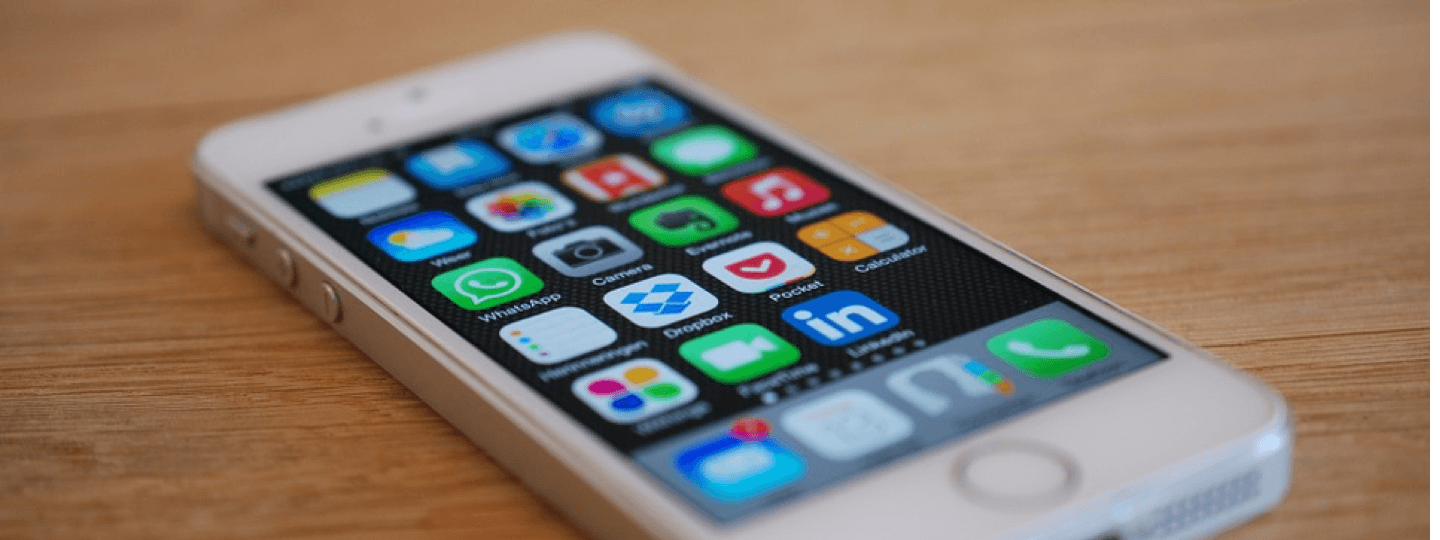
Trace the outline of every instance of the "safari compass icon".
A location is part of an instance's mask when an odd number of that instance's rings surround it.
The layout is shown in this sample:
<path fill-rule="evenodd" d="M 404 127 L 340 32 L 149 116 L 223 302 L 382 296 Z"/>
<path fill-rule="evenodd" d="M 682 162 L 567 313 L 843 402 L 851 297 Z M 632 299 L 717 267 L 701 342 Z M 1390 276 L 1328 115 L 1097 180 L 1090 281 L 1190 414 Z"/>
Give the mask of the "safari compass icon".
<path fill-rule="evenodd" d="M 545 286 L 539 278 L 515 261 L 504 257 L 497 257 L 471 264 L 436 276 L 431 283 L 434 288 L 457 305 L 467 310 L 479 310 L 489 308 L 539 292 Z"/>

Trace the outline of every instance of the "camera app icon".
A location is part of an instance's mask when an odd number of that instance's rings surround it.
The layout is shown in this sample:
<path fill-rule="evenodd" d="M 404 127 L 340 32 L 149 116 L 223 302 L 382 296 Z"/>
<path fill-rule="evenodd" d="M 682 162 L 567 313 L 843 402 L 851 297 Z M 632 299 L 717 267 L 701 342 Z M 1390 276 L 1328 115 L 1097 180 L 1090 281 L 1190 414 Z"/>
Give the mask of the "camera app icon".
<path fill-rule="evenodd" d="M 537 244 L 532 251 L 534 255 L 559 272 L 570 277 L 582 277 L 591 275 L 636 261 L 644 255 L 641 248 L 610 227 L 602 226 L 590 226 Z"/>

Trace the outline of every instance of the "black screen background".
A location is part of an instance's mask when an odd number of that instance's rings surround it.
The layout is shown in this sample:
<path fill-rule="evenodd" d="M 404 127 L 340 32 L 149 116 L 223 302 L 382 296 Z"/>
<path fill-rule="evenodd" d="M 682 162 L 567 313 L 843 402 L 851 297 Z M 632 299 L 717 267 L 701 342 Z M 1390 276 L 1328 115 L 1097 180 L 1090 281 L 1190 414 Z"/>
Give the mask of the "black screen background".
<path fill-rule="evenodd" d="M 858 363 L 840 347 L 821 346 L 780 319 L 783 309 L 838 290 L 859 290 L 900 316 L 898 329 L 914 330 L 906 353 L 1058 300 L 1055 293 L 762 136 L 715 113 L 677 88 L 649 79 L 633 81 L 503 117 L 486 120 L 443 135 L 396 146 L 269 182 L 270 188 L 406 294 L 486 354 L 624 453 L 702 424 L 759 406 L 759 397 L 740 397 L 730 385 L 715 382 L 680 358 L 677 349 L 682 342 L 738 323 L 753 322 L 768 328 L 802 350 L 800 363 L 818 362 L 820 375 L 780 389 L 781 401 L 810 392 L 828 380 L 864 370 L 897 355 L 887 349 Z M 507 154 L 518 173 L 463 196 L 432 189 L 407 173 L 402 163 L 410 154 L 459 139 L 480 139 L 500 149 L 493 136 L 500 127 L 551 112 L 568 112 L 590 124 L 589 104 L 618 90 L 644 87 L 662 89 L 691 107 L 692 123 L 653 137 L 634 139 L 605 134 L 605 142 L 598 152 L 552 165 L 530 165 Z M 685 184 L 685 194 L 701 194 L 735 214 L 741 222 L 734 232 L 753 230 L 752 238 L 692 257 L 681 248 L 665 247 L 630 227 L 625 220 L 633 210 L 612 214 L 605 203 L 592 202 L 559 181 L 563 170 L 615 153 L 630 153 L 668 174 L 668 185 Z M 707 123 L 728 126 L 754 143 L 769 166 L 790 166 L 828 186 L 838 211 L 790 225 L 782 217 L 759 218 L 719 194 L 724 181 L 712 185 L 668 168 L 649 157 L 649 143 L 660 137 Z M 642 436 L 628 426 L 609 423 L 571 394 L 570 385 L 578 377 L 639 356 L 660 359 L 696 384 L 700 393 L 696 401 L 707 401 L 713 406 L 706 416 Z M 620 339 L 595 353 L 643 339 L 649 347 L 560 379 L 541 382 L 536 373 L 555 367 L 532 363 L 499 338 L 498 330 L 506 324 L 562 306 L 580 306 L 616 330 Z M 557 292 L 564 294 L 562 301 L 487 323 L 448 300 L 429 285 L 434 275 L 497 255 L 513 258 L 543 280 L 546 288 L 529 299 Z M 673 339 L 663 336 L 663 328 L 647 329 L 634 325 L 606 306 L 600 297 L 610 290 L 664 273 L 683 274 L 721 300 L 718 308 L 672 327 L 726 311 L 736 315 L 729 321 Z M 854 271 L 855 264 L 835 261 L 799 241 L 794 234 L 800 227 L 851 210 L 867 210 L 909 233 L 911 241 L 895 252 L 924 244 L 929 252 L 864 273 Z M 704 259 L 753 242 L 778 241 L 817 266 L 812 277 L 775 291 L 819 279 L 825 287 L 778 303 L 761 294 L 737 293 L 701 269 Z M 648 262 L 654 270 L 601 286 L 592 285 L 591 279 L 611 272 L 580 278 L 565 277 L 531 254 L 531 248 L 540 241 L 591 225 L 609 225 L 645 249 L 643 259 L 616 271 Z M 494 231 L 467 213 L 463 204 L 478 193 L 525 180 L 543 181 L 576 203 L 572 227 L 539 237 Z M 449 212 L 480 234 L 469 259 L 438 268 L 426 262 L 403 263 L 393 259 L 366 240 L 367 230 L 431 209 Z M 362 225 L 362 219 L 336 219 L 310 200 L 306 190 L 313 184 L 368 167 L 382 167 L 407 180 L 418 192 L 413 211 Z"/>

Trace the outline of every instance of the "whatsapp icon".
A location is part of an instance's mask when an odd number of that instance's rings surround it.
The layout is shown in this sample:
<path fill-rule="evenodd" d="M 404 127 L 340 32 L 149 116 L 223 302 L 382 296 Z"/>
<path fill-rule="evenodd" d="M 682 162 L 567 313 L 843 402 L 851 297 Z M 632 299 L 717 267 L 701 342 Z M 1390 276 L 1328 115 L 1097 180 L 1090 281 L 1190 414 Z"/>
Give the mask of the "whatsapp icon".
<path fill-rule="evenodd" d="M 436 276 L 431 282 L 433 287 L 457 305 L 467 310 L 478 310 L 492 307 L 536 293 L 543 288 L 543 283 L 539 278 L 515 261 L 504 257 L 496 257 L 468 265 Z"/>

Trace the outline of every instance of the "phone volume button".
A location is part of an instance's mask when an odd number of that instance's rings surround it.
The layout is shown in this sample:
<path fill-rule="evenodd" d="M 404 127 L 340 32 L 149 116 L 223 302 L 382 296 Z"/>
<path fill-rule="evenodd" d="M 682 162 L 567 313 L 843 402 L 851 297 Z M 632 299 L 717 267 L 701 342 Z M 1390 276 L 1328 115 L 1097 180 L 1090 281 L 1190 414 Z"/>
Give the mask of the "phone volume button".
<path fill-rule="evenodd" d="M 340 323 L 343 317 L 342 304 L 341 297 L 336 287 L 328 282 L 321 283 L 321 290 L 323 297 L 323 317 L 330 322 L 335 323 Z"/>
<path fill-rule="evenodd" d="M 225 218 L 225 225 L 238 240 L 246 246 L 253 246 L 256 240 L 257 235 L 254 227 L 249 224 L 248 221 L 236 214 L 231 213 Z"/>
<path fill-rule="evenodd" d="M 284 248 L 278 248 L 276 255 L 277 272 L 276 277 L 281 284 L 288 288 L 294 288 L 298 281 L 298 277 L 297 268 L 293 256 L 290 251 Z"/>

